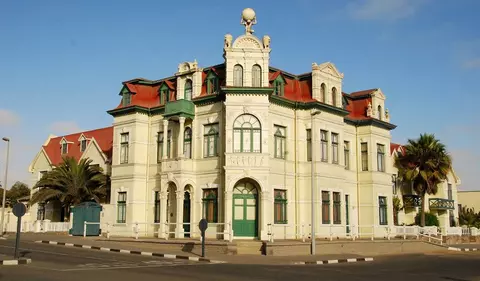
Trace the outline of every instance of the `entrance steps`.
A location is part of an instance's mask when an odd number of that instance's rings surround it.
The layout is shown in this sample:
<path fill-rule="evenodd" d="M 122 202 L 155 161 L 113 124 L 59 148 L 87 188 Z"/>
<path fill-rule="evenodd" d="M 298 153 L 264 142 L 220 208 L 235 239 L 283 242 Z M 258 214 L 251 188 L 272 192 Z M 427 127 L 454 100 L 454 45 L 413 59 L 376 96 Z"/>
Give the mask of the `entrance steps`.
<path fill-rule="evenodd" d="M 265 244 L 261 241 L 235 241 L 236 247 L 236 254 L 239 255 L 262 255 L 263 251 L 263 244 Z"/>

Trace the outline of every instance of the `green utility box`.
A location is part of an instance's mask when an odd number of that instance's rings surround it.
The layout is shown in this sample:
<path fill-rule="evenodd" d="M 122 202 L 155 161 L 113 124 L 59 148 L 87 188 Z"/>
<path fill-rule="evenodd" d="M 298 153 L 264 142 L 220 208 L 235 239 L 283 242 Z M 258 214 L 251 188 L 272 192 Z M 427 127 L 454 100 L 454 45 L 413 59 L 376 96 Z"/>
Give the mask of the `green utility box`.
<path fill-rule="evenodd" d="M 102 210 L 102 206 L 95 202 L 83 202 L 74 207 L 72 211 L 73 213 L 73 225 L 70 233 L 74 236 L 84 236 L 84 228 L 85 222 L 92 223 L 96 224 L 86 224 L 86 236 L 97 236 L 101 234 L 100 225 L 100 215 Z"/>

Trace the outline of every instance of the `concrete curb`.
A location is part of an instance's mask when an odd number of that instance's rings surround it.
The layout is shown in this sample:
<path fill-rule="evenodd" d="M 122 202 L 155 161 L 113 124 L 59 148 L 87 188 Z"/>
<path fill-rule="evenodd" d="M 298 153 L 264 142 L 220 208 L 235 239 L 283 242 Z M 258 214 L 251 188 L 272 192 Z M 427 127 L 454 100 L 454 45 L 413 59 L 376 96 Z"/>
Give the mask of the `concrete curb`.
<path fill-rule="evenodd" d="M 208 259 L 200 257 L 181 256 L 181 255 L 147 252 L 128 250 L 108 248 L 95 246 L 77 244 L 61 242 L 51 241 L 39 240 L 41 241 L 35 241 L 35 243 L 40 243 L 47 244 L 81 248 L 111 252 L 148 256 L 160 257 L 170 259 L 179 259 L 193 261 L 201 262 L 216 263 L 227 263 L 224 261 L 220 261 Z"/>
<path fill-rule="evenodd" d="M 448 247 L 448 250 L 455 251 L 480 251 L 480 249 L 474 248 L 460 248 L 452 247 Z"/>
<path fill-rule="evenodd" d="M 341 259 L 331 260 L 311 261 L 299 262 L 295 262 L 292 264 L 299 265 L 320 264 L 332 264 L 345 263 L 362 262 L 373 261 L 373 258 L 369 258 L 357 258 Z"/>
<path fill-rule="evenodd" d="M 29 264 L 33 261 L 31 259 L 25 258 L 21 258 L 17 260 L 0 260 L 0 265 L 22 265 Z"/>

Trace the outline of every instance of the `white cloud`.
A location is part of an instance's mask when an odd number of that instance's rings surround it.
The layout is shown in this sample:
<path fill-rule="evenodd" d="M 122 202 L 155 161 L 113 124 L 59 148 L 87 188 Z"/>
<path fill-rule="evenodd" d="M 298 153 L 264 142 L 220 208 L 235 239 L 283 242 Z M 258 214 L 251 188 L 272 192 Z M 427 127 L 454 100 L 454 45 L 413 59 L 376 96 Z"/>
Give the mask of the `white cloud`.
<path fill-rule="evenodd" d="M 353 19 L 362 20 L 382 20 L 393 21 L 413 16 L 418 10 L 420 6 L 426 2 L 425 0 L 358 0 L 349 3 L 346 8 L 348 13 Z"/>
<path fill-rule="evenodd" d="M 467 69 L 473 69 L 480 68 L 480 56 L 479 58 L 475 58 L 468 60 L 464 61 L 463 63 L 463 67 Z"/>
<path fill-rule="evenodd" d="M 60 121 L 52 123 L 49 127 L 49 130 L 53 133 L 57 135 L 65 135 L 73 133 L 81 132 L 82 130 L 81 129 L 76 122 L 72 121 Z"/>
<path fill-rule="evenodd" d="M 7 127 L 18 125 L 20 122 L 20 118 L 17 114 L 12 111 L 5 109 L 0 109 L 0 127 L 4 127 L 3 126 Z"/>

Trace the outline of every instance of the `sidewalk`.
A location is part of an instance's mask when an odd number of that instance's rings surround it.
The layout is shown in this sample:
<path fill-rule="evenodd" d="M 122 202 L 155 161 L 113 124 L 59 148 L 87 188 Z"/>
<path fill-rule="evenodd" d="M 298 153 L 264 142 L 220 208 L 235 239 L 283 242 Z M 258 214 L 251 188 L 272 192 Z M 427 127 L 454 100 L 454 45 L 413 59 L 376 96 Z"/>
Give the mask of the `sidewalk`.
<path fill-rule="evenodd" d="M 38 234 L 24 233 L 21 240 L 30 242 L 39 241 L 51 241 L 76 244 L 107 248 L 120 249 L 130 251 L 149 252 L 184 256 L 197 257 L 201 257 L 201 247 L 196 244 L 191 247 L 190 243 L 184 246 L 182 250 L 179 249 L 177 240 L 172 244 L 168 244 L 149 242 L 117 242 L 107 241 L 102 237 L 81 237 L 46 233 Z M 363 256 L 352 254 L 321 255 L 311 256 L 312 255 L 290 256 L 273 256 L 251 255 L 229 255 L 222 253 L 209 251 L 206 246 L 206 253 L 205 258 L 213 260 L 222 261 L 235 264 L 253 264 L 276 265 L 297 264 L 312 263 L 316 261 L 332 261 L 328 263 L 338 263 L 331 260 L 341 260 L 337 262 L 351 262 L 358 259 L 362 261 Z"/>

